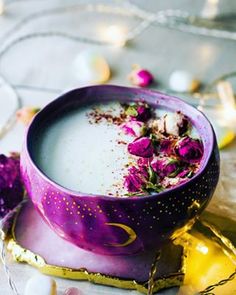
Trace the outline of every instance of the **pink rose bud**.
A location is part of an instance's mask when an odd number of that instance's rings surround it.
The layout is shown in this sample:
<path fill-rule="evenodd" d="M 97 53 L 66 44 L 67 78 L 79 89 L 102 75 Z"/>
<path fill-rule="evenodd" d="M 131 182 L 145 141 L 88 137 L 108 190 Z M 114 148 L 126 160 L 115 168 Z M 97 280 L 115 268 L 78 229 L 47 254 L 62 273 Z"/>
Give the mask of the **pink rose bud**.
<path fill-rule="evenodd" d="M 152 159 L 152 157 L 150 158 L 146 158 L 140 157 L 142 158 L 138 158 L 137 163 L 138 166 L 141 167 L 149 167 L 150 165 L 150 163 Z"/>
<path fill-rule="evenodd" d="M 128 77 L 132 84 L 138 86 L 142 87 L 146 87 L 150 85 L 153 81 L 154 80 L 153 76 L 148 70 L 142 69 L 134 69 L 130 74 Z"/>
<path fill-rule="evenodd" d="M 137 168 L 135 166 L 131 166 L 133 167 L 129 168 L 129 173 L 128 175 L 124 177 L 124 186 L 127 190 L 127 191 L 131 193 L 134 192 L 139 192 L 148 180 L 148 178 L 149 176 L 147 171 L 144 167 L 140 168 L 141 167 Z"/>
<path fill-rule="evenodd" d="M 152 169 L 162 178 L 168 176 L 172 176 L 173 178 L 178 171 L 179 166 L 179 162 L 175 159 L 168 157 L 157 157 L 152 160 L 151 165 Z"/>
<path fill-rule="evenodd" d="M 165 138 L 167 139 L 162 139 L 160 142 L 159 149 L 160 153 L 166 156 L 170 156 L 174 154 L 174 147 L 176 140 L 175 140 L 171 138 Z"/>
<path fill-rule="evenodd" d="M 64 295 L 83 295 L 83 293 L 78 289 L 74 287 L 73 287 L 66 289 L 64 293 Z"/>
<path fill-rule="evenodd" d="M 200 163 L 201 160 L 203 155 L 203 146 L 202 142 L 198 139 L 194 139 L 187 136 L 178 141 L 176 144 L 175 149 L 176 154 L 181 160 L 191 164 L 196 163 Z"/>
<path fill-rule="evenodd" d="M 121 127 L 125 134 L 131 135 L 136 137 L 140 137 L 144 135 L 146 131 L 146 128 L 144 123 L 139 121 L 132 120 L 128 122 L 122 124 Z"/>
<path fill-rule="evenodd" d="M 143 137 L 133 141 L 133 142 L 128 144 L 128 152 L 133 155 L 146 158 L 149 158 L 153 156 L 154 150 L 151 139 L 147 137 Z"/>
<path fill-rule="evenodd" d="M 24 107 L 19 110 L 18 110 L 16 114 L 17 120 L 18 121 L 26 125 L 28 125 L 31 121 L 34 116 L 40 109 L 38 108 L 26 107 Z"/>
<path fill-rule="evenodd" d="M 149 107 L 145 105 L 138 105 L 137 108 L 137 113 L 138 113 L 136 117 L 137 120 L 144 121 L 144 122 L 148 120 L 149 118 L 150 120 L 151 115 L 151 111 Z"/>
<path fill-rule="evenodd" d="M 137 104 L 133 105 L 129 105 L 126 110 L 125 113 L 129 116 L 135 120 L 144 122 L 150 119 L 151 117 L 151 111 L 149 106 L 145 104 Z"/>

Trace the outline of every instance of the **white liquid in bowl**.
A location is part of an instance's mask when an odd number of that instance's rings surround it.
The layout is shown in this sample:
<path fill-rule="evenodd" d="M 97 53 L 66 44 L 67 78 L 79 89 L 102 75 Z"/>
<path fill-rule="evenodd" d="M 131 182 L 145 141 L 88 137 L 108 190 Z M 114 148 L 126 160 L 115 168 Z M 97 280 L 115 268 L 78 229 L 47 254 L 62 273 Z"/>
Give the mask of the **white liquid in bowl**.
<path fill-rule="evenodd" d="M 128 192 L 123 188 L 124 177 L 128 171 L 128 164 L 134 162 L 135 156 L 130 155 L 127 151 L 127 144 L 133 141 L 134 137 L 129 135 L 125 135 L 120 126 L 110 123 L 104 119 L 96 123 L 91 123 L 91 117 L 87 115 L 92 111 L 93 106 L 89 106 L 75 110 L 61 116 L 46 127 L 41 134 L 35 148 L 34 158 L 37 165 L 50 179 L 67 188 L 84 193 L 119 196 L 123 196 Z M 108 111 L 114 116 L 119 115 L 122 109 L 119 103 L 112 102 L 105 105 L 99 105 L 99 109 L 105 112 Z M 158 117 L 170 112 L 162 110 L 157 110 Z M 196 131 L 194 128 L 191 135 L 196 137 Z"/>
<path fill-rule="evenodd" d="M 132 156 L 127 153 L 127 145 L 117 142 L 131 142 L 134 138 L 124 134 L 119 126 L 113 124 L 109 124 L 104 120 L 98 123 L 90 124 L 87 114 L 92 109 L 91 108 L 82 108 L 73 112 L 66 114 L 56 121 L 55 121 L 45 129 L 38 144 L 36 156 L 36 162 L 40 169 L 50 178 L 59 184 L 67 188 L 77 191 L 95 194 L 106 194 L 121 195 L 126 193 L 123 187 L 123 177 L 127 172 L 126 164 L 132 161 Z M 118 114 L 121 109 L 120 105 L 113 103 L 103 107 L 104 110 L 114 108 Z"/>

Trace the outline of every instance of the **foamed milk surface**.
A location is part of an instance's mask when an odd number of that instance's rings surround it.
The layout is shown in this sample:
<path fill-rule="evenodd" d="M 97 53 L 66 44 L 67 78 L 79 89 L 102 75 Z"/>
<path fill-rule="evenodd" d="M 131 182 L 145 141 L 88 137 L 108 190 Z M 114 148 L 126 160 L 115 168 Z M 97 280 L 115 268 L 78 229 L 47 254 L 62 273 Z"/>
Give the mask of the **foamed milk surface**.
<path fill-rule="evenodd" d="M 133 137 L 124 135 L 119 126 L 112 124 L 108 124 L 105 120 L 96 124 L 90 124 L 86 113 L 91 112 L 91 108 L 81 109 L 69 113 L 62 117 L 46 128 L 42 135 L 42 139 L 38 144 L 37 157 L 36 162 L 40 169 L 50 178 L 66 188 L 82 192 L 96 194 L 105 194 L 112 193 L 116 195 L 118 185 L 118 196 L 126 192 L 122 189 L 123 177 L 127 172 L 125 166 L 132 158 L 127 152 L 127 145 L 117 143 L 118 139 L 128 142 L 133 141 Z M 113 106 L 118 112 L 122 108 L 117 104 L 113 103 L 103 107 L 103 110 L 109 109 Z"/>
<path fill-rule="evenodd" d="M 37 144 L 36 157 L 36 162 L 40 169 L 50 178 L 59 184 L 67 188 L 84 193 L 98 194 L 107 195 L 109 192 L 115 196 L 123 196 L 126 192 L 123 187 L 123 178 L 128 172 L 127 164 L 132 162 L 133 156 L 129 155 L 127 151 L 127 145 L 122 144 L 118 144 L 118 141 L 124 141 L 128 143 L 134 140 L 134 137 L 130 136 L 124 134 L 119 126 L 113 124 L 109 124 L 105 119 L 97 123 L 90 124 L 87 114 L 92 111 L 91 106 L 86 108 L 81 108 L 64 115 L 45 129 Z M 99 106 L 102 111 L 113 110 L 112 115 L 119 115 L 122 107 L 117 103 L 112 102 L 106 105 Z M 157 110 L 158 117 L 170 112 L 165 110 Z M 194 128 L 190 134 L 194 137 L 198 136 Z"/>

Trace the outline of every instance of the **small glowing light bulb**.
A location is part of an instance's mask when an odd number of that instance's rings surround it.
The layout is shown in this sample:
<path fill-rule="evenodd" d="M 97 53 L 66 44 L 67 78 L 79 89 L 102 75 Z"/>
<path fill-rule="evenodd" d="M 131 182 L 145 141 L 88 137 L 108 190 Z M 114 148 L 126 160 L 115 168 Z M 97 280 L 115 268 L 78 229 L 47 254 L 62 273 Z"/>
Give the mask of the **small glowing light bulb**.
<path fill-rule="evenodd" d="M 208 247 L 202 243 L 198 243 L 196 247 L 196 251 L 197 250 L 203 254 L 206 255 L 208 254 Z"/>
<path fill-rule="evenodd" d="M 103 33 L 103 37 L 104 35 L 106 41 L 111 43 L 115 45 L 116 46 L 122 47 L 125 46 L 126 40 L 125 35 L 126 37 L 126 29 L 123 27 L 116 25 L 111 25 L 104 29 Z"/>

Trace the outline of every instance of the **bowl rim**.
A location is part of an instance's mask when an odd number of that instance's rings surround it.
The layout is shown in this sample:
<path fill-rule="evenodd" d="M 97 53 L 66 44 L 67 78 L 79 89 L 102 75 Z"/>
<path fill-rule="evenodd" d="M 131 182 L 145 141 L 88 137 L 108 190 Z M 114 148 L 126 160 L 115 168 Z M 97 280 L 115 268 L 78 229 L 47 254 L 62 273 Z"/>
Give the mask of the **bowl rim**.
<path fill-rule="evenodd" d="M 27 157 L 31 165 L 42 178 L 48 183 L 63 193 L 68 194 L 74 197 L 80 197 L 99 198 L 105 200 L 114 201 L 118 200 L 124 202 L 136 201 L 149 200 L 156 198 L 160 199 L 160 198 L 164 197 L 174 191 L 176 192 L 182 189 L 184 186 L 189 185 L 197 180 L 204 172 L 209 162 L 216 144 L 216 138 L 214 130 L 210 122 L 205 114 L 182 99 L 177 97 L 173 95 L 166 94 L 159 91 L 134 87 L 130 87 L 113 85 L 109 84 L 110 85 L 91 85 L 83 87 L 76 88 L 61 94 L 61 95 L 44 106 L 34 117 L 27 129 L 23 146 L 24 146 L 23 151 Z M 98 88 L 106 88 L 121 89 L 133 92 L 137 91 L 143 93 L 153 95 L 159 94 L 163 97 L 170 98 L 176 100 L 192 109 L 205 119 L 209 132 L 208 137 L 210 137 L 210 146 L 208 149 L 208 153 L 206 158 L 195 175 L 187 181 L 172 188 L 164 190 L 164 191 L 150 195 L 137 196 L 125 197 L 124 196 L 118 197 L 111 196 L 107 195 L 87 193 L 74 190 L 66 187 L 60 184 L 49 177 L 39 168 L 33 159 L 30 153 L 29 142 L 30 140 L 29 135 L 36 121 L 40 114 L 46 110 L 59 100 L 79 90 L 81 91 L 86 90 L 95 90 Z M 24 165 L 21 159 L 21 166 L 25 166 Z"/>

